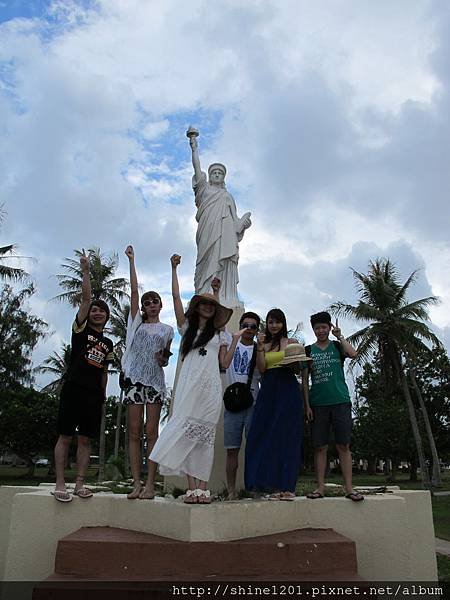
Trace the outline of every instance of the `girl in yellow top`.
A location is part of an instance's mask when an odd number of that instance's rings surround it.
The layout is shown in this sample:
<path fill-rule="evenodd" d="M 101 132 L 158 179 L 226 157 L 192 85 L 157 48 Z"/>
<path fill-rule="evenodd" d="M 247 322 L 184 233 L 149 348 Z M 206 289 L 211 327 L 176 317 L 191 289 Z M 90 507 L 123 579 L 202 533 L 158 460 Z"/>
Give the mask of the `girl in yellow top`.
<path fill-rule="evenodd" d="M 257 366 L 263 376 L 246 445 L 245 470 L 245 489 L 271 493 L 269 500 L 293 500 L 295 496 L 295 489 L 300 467 L 303 441 L 303 410 L 310 412 L 308 401 L 307 368 L 302 371 L 302 381 L 303 393 L 293 371 L 289 368 L 278 366 L 284 357 L 284 351 L 288 343 L 297 341 L 288 339 L 286 318 L 282 310 L 276 308 L 269 311 L 266 317 L 266 333 L 258 335 Z"/>

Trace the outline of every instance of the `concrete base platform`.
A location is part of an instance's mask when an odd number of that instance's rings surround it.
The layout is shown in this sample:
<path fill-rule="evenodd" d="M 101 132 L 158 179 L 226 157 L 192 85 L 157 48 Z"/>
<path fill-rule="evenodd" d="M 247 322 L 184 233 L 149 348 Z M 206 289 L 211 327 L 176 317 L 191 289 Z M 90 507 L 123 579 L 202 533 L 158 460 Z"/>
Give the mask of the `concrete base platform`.
<path fill-rule="evenodd" d="M 218 542 L 268 535 L 305 528 L 330 528 L 356 543 L 359 576 L 370 581 L 436 581 L 437 575 L 430 492 L 393 490 L 393 493 L 368 496 L 363 503 L 354 503 L 344 498 L 327 498 L 319 500 L 308 500 L 302 497 L 292 502 L 270 502 L 262 500 L 243 500 L 232 502 L 215 502 L 210 505 L 196 506 L 184 505 L 181 501 L 158 498 L 152 501 L 128 501 L 124 495 L 99 493 L 89 500 L 75 499 L 69 504 L 58 503 L 49 493 L 48 488 L 0 487 L 0 569 L 4 580 L 42 580 L 54 573 L 54 563 L 58 541 L 82 527 L 97 526 L 122 528 L 187 541 Z"/>

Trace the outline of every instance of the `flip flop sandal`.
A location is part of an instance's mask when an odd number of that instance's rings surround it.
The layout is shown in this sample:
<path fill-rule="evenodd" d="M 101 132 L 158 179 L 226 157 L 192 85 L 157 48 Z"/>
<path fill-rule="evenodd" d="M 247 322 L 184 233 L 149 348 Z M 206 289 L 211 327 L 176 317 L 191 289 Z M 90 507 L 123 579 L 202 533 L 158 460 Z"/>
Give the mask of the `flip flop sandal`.
<path fill-rule="evenodd" d="M 144 499 L 151 500 L 155 498 L 155 492 L 150 492 L 150 491 L 143 488 L 140 493 L 139 495 L 139 499 Z"/>
<path fill-rule="evenodd" d="M 83 499 L 87 499 L 92 497 L 93 496 L 93 492 L 89 488 L 85 488 L 84 486 L 77 490 L 74 490 L 73 495 Z"/>
<path fill-rule="evenodd" d="M 306 498 L 311 499 L 319 499 L 324 498 L 324 495 L 317 491 L 313 492 L 306 495 Z"/>
<path fill-rule="evenodd" d="M 57 501 L 66 503 L 72 501 L 73 498 L 68 491 L 59 490 L 55 490 L 50 492 L 54 497 Z"/>
<path fill-rule="evenodd" d="M 294 501 L 295 499 L 295 494 L 292 494 L 292 495 L 288 492 L 284 492 L 286 493 L 281 493 L 280 500 L 281 501 Z"/>
<path fill-rule="evenodd" d="M 132 491 L 127 494 L 127 499 L 136 499 L 140 498 L 140 494 L 142 493 L 143 489 L 144 488 L 140 485 L 135 487 L 134 487 Z"/>
<path fill-rule="evenodd" d="M 351 492 L 345 496 L 346 498 L 351 500 L 354 502 L 359 502 L 364 500 L 364 496 L 358 492 Z"/>
<path fill-rule="evenodd" d="M 277 501 L 281 500 L 281 493 L 272 493 L 274 494 L 270 494 L 267 498 L 267 500 L 272 501 Z"/>

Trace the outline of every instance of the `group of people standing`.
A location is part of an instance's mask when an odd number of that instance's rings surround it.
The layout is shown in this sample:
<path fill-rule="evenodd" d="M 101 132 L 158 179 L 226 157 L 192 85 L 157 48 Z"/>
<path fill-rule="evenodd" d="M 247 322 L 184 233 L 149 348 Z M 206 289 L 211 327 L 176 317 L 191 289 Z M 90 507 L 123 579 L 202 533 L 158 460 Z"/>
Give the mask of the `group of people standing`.
<path fill-rule="evenodd" d="M 307 497 L 314 499 L 323 498 L 329 436 L 333 429 L 348 498 L 356 502 L 364 498 L 352 489 L 352 463 L 350 449 L 351 405 L 342 367 L 345 357 L 354 358 L 357 354 L 325 311 L 310 317 L 317 342 L 305 348 L 294 339 L 289 339 L 285 314 L 279 309 L 271 309 L 266 316 L 264 333 L 260 331 L 260 317 L 254 312 L 245 312 L 240 319 L 239 331 L 231 335 L 225 330 L 233 311 L 221 304 L 219 299 L 220 281 L 212 280 L 212 292 L 193 295 L 186 312 L 182 306 L 177 271 L 182 257 L 176 254 L 171 257 L 173 302 L 178 330 L 182 337 L 180 348 L 181 363 L 170 419 L 158 437 L 160 410 L 167 394 L 163 369 L 168 364 L 174 330 L 159 320 L 162 303 L 160 295 L 152 290 L 140 296 L 133 247 L 126 248 L 130 269 L 131 301 L 126 340 L 126 349 L 122 359 L 124 403 L 128 407 L 129 449 L 133 486 L 128 499 L 152 499 L 155 495 L 155 478 L 158 468 L 161 475 L 184 475 L 188 478 L 184 502 L 188 504 L 209 504 L 212 498 L 207 484 L 213 464 L 215 435 L 223 404 L 223 390 L 220 371 L 225 371 L 229 386 L 239 383 L 248 390 L 251 399 L 244 408 L 232 407 L 224 412 L 224 443 L 227 450 L 226 471 L 229 499 L 236 499 L 236 473 L 244 429 L 246 435 L 245 488 L 258 493 L 268 493 L 268 500 L 293 501 L 300 467 L 304 420 L 311 421 L 318 488 Z M 108 306 L 101 300 L 91 302 L 88 257 L 83 254 L 80 261 L 83 274 L 82 301 L 73 326 L 71 360 L 61 393 L 58 427 L 59 438 L 55 448 L 56 485 L 52 495 L 62 503 L 73 500 L 64 481 L 64 467 L 73 434 L 78 434 L 77 465 L 78 472 L 73 495 L 88 499 L 93 493 L 84 484 L 90 453 L 90 440 L 99 434 L 103 402 L 105 397 L 108 365 L 112 359 L 113 343 L 102 333 L 110 315 Z M 145 484 L 141 483 L 141 434 L 145 421 L 148 475 Z M 330 332 L 338 339 L 335 343 L 329 340 Z"/>

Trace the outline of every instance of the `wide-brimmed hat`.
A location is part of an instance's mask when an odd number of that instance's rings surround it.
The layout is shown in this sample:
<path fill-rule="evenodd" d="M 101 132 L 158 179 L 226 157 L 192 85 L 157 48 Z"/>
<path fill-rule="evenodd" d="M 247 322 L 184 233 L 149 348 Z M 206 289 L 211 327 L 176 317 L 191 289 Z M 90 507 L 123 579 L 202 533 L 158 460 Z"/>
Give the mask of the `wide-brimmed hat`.
<path fill-rule="evenodd" d="M 303 362 L 311 361 L 312 359 L 306 355 L 304 346 L 299 343 L 291 343 L 286 346 L 284 352 L 285 356 L 276 366 L 288 366 L 296 372 L 300 372 L 300 363 Z"/>
<path fill-rule="evenodd" d="M 208 293 L 198 294 L 193 296 L 189 303 L 186 315 L 188 319 L 195 311 L 199 303 L 204 302 L 212 302 L 216 307 L 216 311 L 214 317 L 214 327 L 217 329 L 224 327 L 231 317 L 233 312 L 233 310 L 220 304 L 215 296 Z"/>

